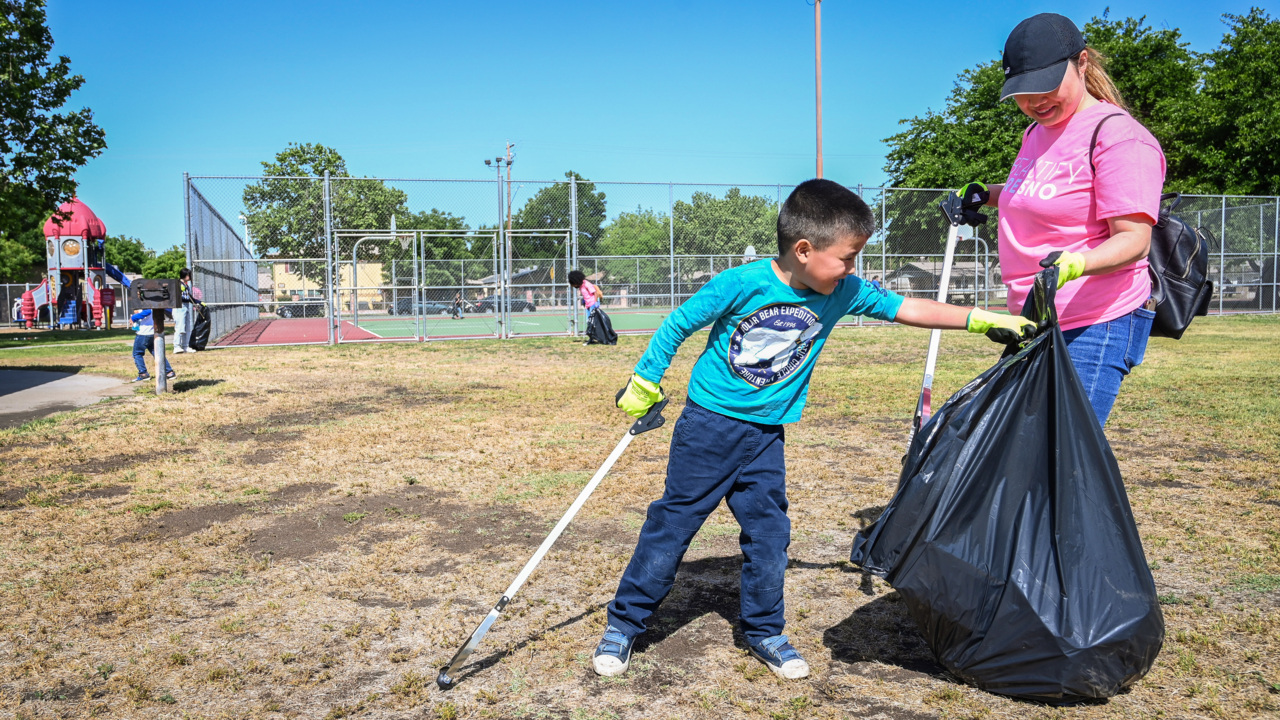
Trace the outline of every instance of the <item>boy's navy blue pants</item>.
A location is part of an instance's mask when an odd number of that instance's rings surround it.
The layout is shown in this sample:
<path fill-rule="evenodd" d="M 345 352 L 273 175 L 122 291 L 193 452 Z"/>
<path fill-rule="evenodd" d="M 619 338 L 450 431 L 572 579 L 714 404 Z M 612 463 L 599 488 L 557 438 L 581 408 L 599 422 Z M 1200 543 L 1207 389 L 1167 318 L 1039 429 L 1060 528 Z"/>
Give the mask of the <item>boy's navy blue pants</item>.
<path fill-rule="evenodd" d="M 645 624 L 672 587 L 678 566 L 690 542 L 711 512 L 724 499 L 741 527 L 739 539 L 744 559 L 741 578 L 740 625 L 748 641 L 753 643 L 782 633 L 784 625 L 783 588 L 790 534 L 785 487 L 784 426 L 747 422 L 715 413 L 689 401 L 675 426 L 671 443 L 665 491 L 662 498 L 651 504 L 635 550 L 608 611 L 608 622 L 632 637 L 645 631 Z"/>

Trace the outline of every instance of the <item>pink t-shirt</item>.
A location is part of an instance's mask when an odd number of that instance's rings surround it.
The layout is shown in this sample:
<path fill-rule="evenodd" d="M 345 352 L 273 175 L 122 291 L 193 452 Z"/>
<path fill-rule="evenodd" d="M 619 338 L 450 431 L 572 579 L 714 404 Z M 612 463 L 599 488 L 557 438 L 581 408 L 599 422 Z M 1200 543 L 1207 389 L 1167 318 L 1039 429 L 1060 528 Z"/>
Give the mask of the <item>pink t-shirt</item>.
<path fill-rule="evenodd" d="M 1111 237 L 1107 218 L 1140 213 L 1156 222 L 1165 173 L 1165 159 L 1157 140 L 1140 123 L 1114 105 L 1101 102 L 1073 115 L 1066 123 L 1050 129 L 1036 124 L 1027 132 L 999 199 L 998 247 L 1003 282 L 1008 288 L 1008 311 L 1020 313 L 1045 255 L 1057 250 L 1077 252 L 1094 249 Z M 1055 296 L 1060 322 L 1064 330 L 1105 322 L 1126 315 L 1142 305 L 1152 292 L 1145 258 L 1108 274 L 1086 276 L 1065 285 Z M 1089 162 L 1089 144 L 1100 119 L 1116 113 L 1123 113 L 1103 123 L 1094 152 L 1096 175 Z"/>
<path fill-rule="evenodd" d="M 597 302 L 596 297 L 596 286 L 588 281 L 584 279 L 579 289 L 581 297 L 585 306 L 590 307 L 594 306 Z"/>

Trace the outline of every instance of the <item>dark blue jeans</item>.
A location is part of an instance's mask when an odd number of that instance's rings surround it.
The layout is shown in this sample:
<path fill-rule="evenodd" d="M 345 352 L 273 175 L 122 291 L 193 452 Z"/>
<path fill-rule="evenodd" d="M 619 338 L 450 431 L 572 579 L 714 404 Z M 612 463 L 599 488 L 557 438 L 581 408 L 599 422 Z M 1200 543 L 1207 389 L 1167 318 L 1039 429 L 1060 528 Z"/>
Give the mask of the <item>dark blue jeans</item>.
<path fill-rule="evenodd" d="M 153 344 L 155 337 L 151 335 L 135 335 L 133 350 L 133 357 L 139 375 L 149 374 L 145 361 L 145 354 L 149 352 L 154 355 L 154 348 Z M 166 356 L 165 365 L 166 374 L 171 371 L 171 367 Z"/>
<path fill-rule="evenodd" d="M 1104 426 L 1116 400 L 1123 378 L 1143 361 L 1154 317 L 1154 311 L 1138 308 L 1129 314 L 1104 323 L 1064 331 L 1068 352 L 1091 403 L 1100 426 Z"/>
<path fill-rule="evenodd" d="M 651 504 L 634 553 L 608 608 L 609 623 L 633 637 L 645 631 L 645 623 L 672 588 L 678 567 L 690 542 L 711 512 L 724 499 L 741 527 L 739 541 L 744 558 L 740 589 L 740 624 L 746 638 L 753 643 L 782 633 L 784 625 L 783 588 L 790 534 L 785 487 L 784 426 L 754 423 L 727 417 L 688 402 L 673 431 L 665 490 L 662 498 Z"/>

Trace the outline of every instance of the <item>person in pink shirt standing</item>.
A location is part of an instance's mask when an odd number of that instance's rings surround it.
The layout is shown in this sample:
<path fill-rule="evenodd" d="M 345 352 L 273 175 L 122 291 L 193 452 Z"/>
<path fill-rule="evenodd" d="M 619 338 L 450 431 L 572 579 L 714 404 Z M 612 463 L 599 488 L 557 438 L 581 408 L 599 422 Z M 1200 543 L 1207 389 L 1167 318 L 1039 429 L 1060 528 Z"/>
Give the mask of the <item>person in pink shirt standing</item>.
<path fill-rule="evenodd" d="M 1008 311 L 1020 314 L 1038 271 L 1057 264 L 1060 284 L 1055 303 L 1072 362 L 1087 392 L 1100 425 L 1105 425 L 1125 376 L 1143 360 L 1154 313 L 1147 259 L 1153 225 L 1157 222 L 1166 162 L 1158 141 L 1129 112 L 1103 65 L 1104 57 L 1087 45 L 1075 24 L 1061 15 L 1045 13 L 1024 20 L 1011 32 L 1004 49 L 1002 101 L 1011 97 L 1034 123 L 1023 133 L 1022 145 L 1004 184 L 970 183 L 956 192 L 973 206 L 984 204 L 999 207 L 998 247 L 1002 278 L 1008 289 Z"/>
<path fill-rule="evenodd" d="M 569 273 L 568 279 L 570 286 L 578 290 L 582 301 L 587 310 L 588 321 L 591 316 L 599 306 L 602 300 L 602 294 L 598 287 L 586 279 L 584 273 L 579 270 L 574 270 Z"/>

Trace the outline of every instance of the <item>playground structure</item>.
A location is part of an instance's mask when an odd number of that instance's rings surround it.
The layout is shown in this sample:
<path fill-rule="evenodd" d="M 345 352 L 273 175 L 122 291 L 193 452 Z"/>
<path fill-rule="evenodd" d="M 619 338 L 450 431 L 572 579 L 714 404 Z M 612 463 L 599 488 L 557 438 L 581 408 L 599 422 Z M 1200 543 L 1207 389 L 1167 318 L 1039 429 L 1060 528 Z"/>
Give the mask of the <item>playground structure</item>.
<path fill-rule="evenodd" d="M 101 329 L 110 327 L 117 295 L 107 282 L 108 275 L 126 289 L 131 284 L 120 270 L 105 262 L 105 225 L 90 208 L 76 197 L 71 202 L 60 205 L 57 212 L 44 223 L 43 231 L 47 241 L 46 278 L 35 288 L 22 294 L 22 319 L 28 329 L 47 322 L 50 329 L 69 328 Z"/>

